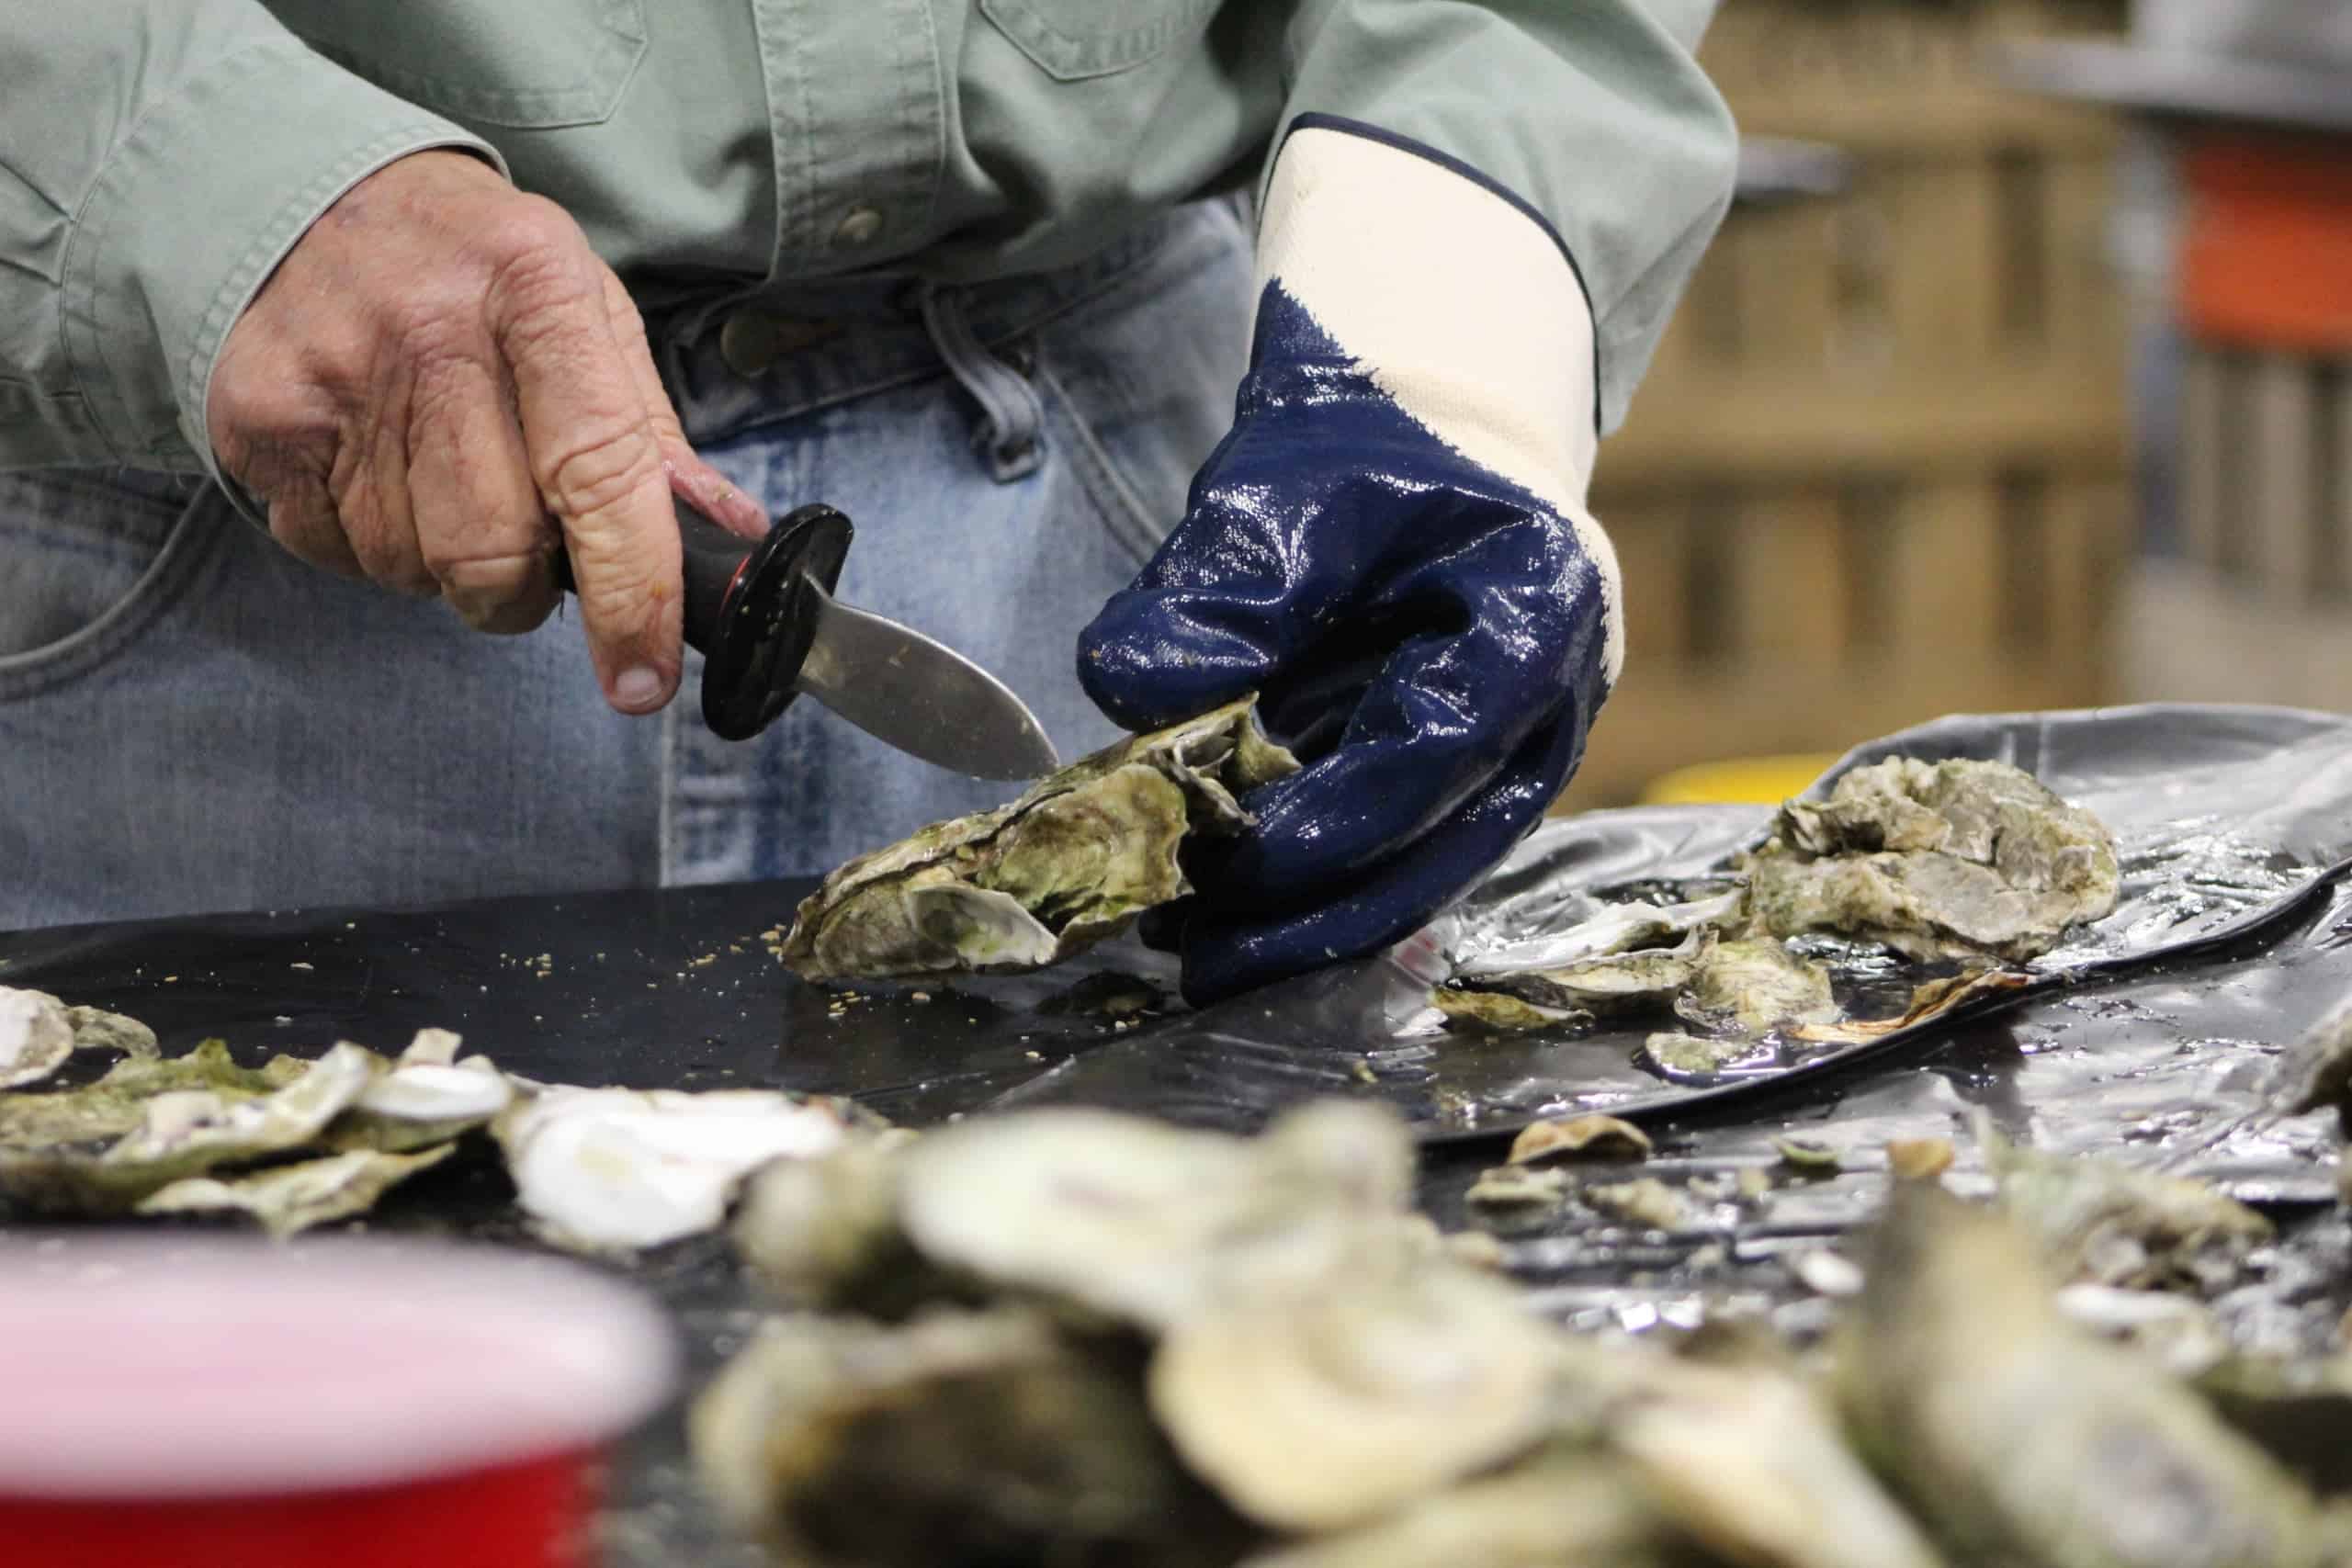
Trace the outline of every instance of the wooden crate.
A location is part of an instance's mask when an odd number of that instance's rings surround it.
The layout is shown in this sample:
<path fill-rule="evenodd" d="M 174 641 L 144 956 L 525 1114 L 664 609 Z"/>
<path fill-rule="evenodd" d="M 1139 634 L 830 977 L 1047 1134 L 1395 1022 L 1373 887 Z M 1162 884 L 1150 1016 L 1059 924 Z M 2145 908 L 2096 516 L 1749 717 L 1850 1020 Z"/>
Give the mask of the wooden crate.
<path fill-rule="evenodd" d="M 1625 567 L 1629 665 L 1562 809 L 1625 802 L 1669 768 L 1749 754 L 1830 750 L 1946 712 L 2076 705 L 2106 697 L 2113 581 L 2129 540 L 2123 320 L 2104 250 L 2115 128 L 2103 117 L 1998 91 L 1980 62 L 1987 42 L 2021 32 L 2122 24 L 2123 6 L 1729 0 L 1702 54 L 1747 133 L 1830 141 L 1858 159 L 1851 188 L 1832 198 L 1735 213 L 1699 271 L 1623 429 L 1603 445 L 1592 498 Z"/>

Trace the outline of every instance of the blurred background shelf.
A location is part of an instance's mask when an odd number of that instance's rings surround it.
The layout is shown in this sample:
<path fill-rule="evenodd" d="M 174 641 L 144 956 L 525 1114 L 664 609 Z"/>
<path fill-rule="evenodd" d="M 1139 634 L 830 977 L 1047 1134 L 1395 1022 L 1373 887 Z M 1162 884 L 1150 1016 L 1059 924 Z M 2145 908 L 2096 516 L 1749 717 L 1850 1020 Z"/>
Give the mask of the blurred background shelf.
<path fill-rule="evenodd" d="M 1666 772 L 1729 758 L 1826 752 L 1940 713 L 2092 705 L 2113 694 L 2117 583 L 2132 546 L 2131 331 L 2109 246 L 2121 127 L 2111 112 L 2016 92 L 1988 67 L 1996 48 L 2034 40 L 2121 37 L 2131 18 L 2126 0 L 1727 0 L 1702 53 L 1752 147 L 1743 167 L 1770 168 L 1774 147 L 1828 148 L 1839 176 L 1737 205 L 1693 283 L 1622 431 L 1604 445 L 1592 498 L 1624 564 L 1629 667 L 1561 808 L 1629 803 Z"/>

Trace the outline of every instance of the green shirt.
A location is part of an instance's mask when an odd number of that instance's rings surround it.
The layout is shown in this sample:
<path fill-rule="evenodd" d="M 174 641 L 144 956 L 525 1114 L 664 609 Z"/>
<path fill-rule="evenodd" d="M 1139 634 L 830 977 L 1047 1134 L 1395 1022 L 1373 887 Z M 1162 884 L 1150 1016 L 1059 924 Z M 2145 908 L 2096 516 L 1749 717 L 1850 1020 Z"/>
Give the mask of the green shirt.
<path fill-rule="evenodd" d="M 36 0 L 0 14 L 0 468 L 103 464 L 209 472 L 204 394 L 224 334 L 278 260 L 335 197 L 384 163 L 429 146 L 469 146 L 497 160 L 518 185 L 560 201 L 648 305 L 744 298 L 828 273 L 888 270 L 969 281 L 1073 260 L 1168 203 L 1253 183 L 1289 116 L 1312 110 L 1354 118 L 1426 142 L 1471 164 L 1547 215 L 1574 252 L 1596 310 L 1604 428 L 1614 428 L 1683 282 L 1729 202 L 1737 143 L 1726 108 L 1690 57 L 1715 0 Z"/>

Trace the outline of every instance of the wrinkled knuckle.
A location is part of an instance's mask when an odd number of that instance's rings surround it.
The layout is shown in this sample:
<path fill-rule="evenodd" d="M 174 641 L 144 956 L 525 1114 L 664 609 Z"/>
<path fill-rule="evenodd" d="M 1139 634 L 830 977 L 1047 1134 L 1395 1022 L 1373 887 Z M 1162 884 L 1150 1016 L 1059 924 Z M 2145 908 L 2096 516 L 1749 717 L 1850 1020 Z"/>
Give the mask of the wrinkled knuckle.
<path fill-rule="evenodd" d="M 559 448 L 539 462 L 535 476 L 549 511 L 568 519 L 594 521 L 606 516 L 661 477 L 659 447 L 643 428 L 633 424 L 595 434 Z"/>

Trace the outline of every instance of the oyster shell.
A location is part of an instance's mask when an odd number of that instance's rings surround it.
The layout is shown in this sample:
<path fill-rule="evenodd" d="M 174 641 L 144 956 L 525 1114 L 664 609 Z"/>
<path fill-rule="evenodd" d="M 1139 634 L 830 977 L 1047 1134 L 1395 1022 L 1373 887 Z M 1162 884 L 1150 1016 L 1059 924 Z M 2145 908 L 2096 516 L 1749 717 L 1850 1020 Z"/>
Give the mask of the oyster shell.
<path fill-rule="evenodd" d="M 1070 1339 L 1036 1314 L 1001 1307 L 987 1312 L 936 1311 L 895 1328 L 841 1318 L 789 1317 L 773 1323 L 723 1371 L 689 1411 L 690 1446 L 703 1483 L 739 1527 L 765 1540 L 780 1561 L 884 1568 L 993 1568 L 1005 1563 L 1135 1563 L 1140 1568 L 1202 1568 L 1230 1562 L 1246 1539 L 1238 1522 L 1184 1471 L 1146 1409 L 1132 1347 Z"/>
<path fill-rule="evenodd" d="M 1693 1222 L 1692 1212 L 1682 1192 L 1652 1177 L 1628 1182 L 1587 1185 L 1577 1194 L 1581 1201 L 1603 1214 L 1654 1230 L 1672 1232 L 1688 1228 Z"/>
<path fill-rule="evenodd" d="M 1747 1063 L 1771 1059 L 1772 1047 L 1749 1039 L 1702 1037 L 1674 1031 L 1650 1033 L 1637 1054 L 1638 1062 L 1671 1081 L 1712 1077 Z"/>
<path fill-rule="evenodd" d="M 697 1092 L 552 1086 L 514 1102 L 492 1123 L 523 1209 L 539 1235 L 556 1246 L 588 1252 L 626 1252 L 657 1246 L 718 1226 L 742 1179 L 772 1159 L 811 1157 L 833 1150 L 857 1128 L 880 1125 L 870 1114 L 842 1100 L 750 1089 Z"/>
<path fill-rule="evenodd" d="M 1783 1025 L 1825 1022 L 1839 1015 L 1827 972 L 1819 964 L 1792 953 L 1781 939 L 1752 937 L 1713 944 L 1695 964 L 1687 988 L 1674 1005 L 1684 1019 L 1708 1027 L 1727 1028 L 1754 1036 Z"/>
<path fill-rule="evenodd" d="M 844 863 L 802 903 L 782 949 L 786 964 L 809 981 L 903 977 L 964 971 L 1006 972 L 1041 968 L 1117 933 L 1138 913 L 1190 892 L 1176 854 L 1187 833 L 1231 834 L 1251 820 L 1236 796 L 1296 771 L 1296 760 L 1260 733 L 1250 698 L 1160 731 L 1126 739 L 1045 779 L 1005 807 L 928 826 L 907 840 Z"/>
<path fill-rule="evenodd" d="M 1715 932 L 1708 927 L 1695 928 L 1674 948 L 1634 951 L 1580 959 L 1557 966 L 1496 974 L 1473 979 L 1456 979 L 1453 988 L 1498 992 L 1562 1017 L 1581 1013 L 1600 1017 L 1665 1009 L 1691 982 L 1715 944 Z"/>
<path fill-rule="evenodd" d="M 63 1094 L 12 1097 L 0 1110 L 26 1114 L 7 1117 L 9 1147 L 0 1147 L 0 1196 L 35 1212 L 110 1214 L 183 1178 L 301 1148 L 311 1141 L 373 1081 L 377 1063 L 360 1047 L 342 1043 L 310 1064 L 281 1058 L 258 1072 L 237 1068 L 217 1043 L 209 1043 L 190 1058 L 125 1062 L 90 1089 Z M 37 1142 L 17 1143 L 17 1135 L 30 1131 L 49 1134 Z M 28 1107 L 27 1100 L 61 1103 Z"/>
<path fill-rule="evenodd" d="M 1527 1164 L 1564 1156 L 1582 1156 L 1608 1159 L 1645 1159 L 1654 1149 L 1653 1140 L 1641 1128 L 1620 1119 L 1593 1112 L 1571 1117 L 1546 1120 L 1530 1124 L 1516 1134 L 1507 1157 L 1510 1164 Z"/>
<path fill-rule="evenodd" d="M 2352 1135 L 2352 997 L 2346 997 L 2279 1055 L 2264 1087 L 2269 1109 L 2276 1114 L 2295 1115 L 2329 1107 L 2336 1109 L 2339 1129 Z"/>
<path fill-rule="evenodd" d="M 915 1249 L 936 1265 L 992 1287 L 1044 1296 L 1149 1330 L 1164 1329 L 1223 1301 L 1270 1291 L 1315 1288 L 1386 1250 L 1428 1251 L 1410 1223 L 1413 1142 L 1401 1121 L 1386 1110 L 1355 1101 L 1320 1101 L 1284 1114 L 1254 1141 L 1177 1127 L 1143 1118 L 1075 1108 L 1043 1109 L 967 1122 L 922 1137 L 905 1151 L 899 1218 Z"/>
<path fill-rule="evenodd" d="M 1247 1559 L 1241 1568 L 1703 1568 L 1702 1562 L 1675 1540 L 1628 1467 L 1608 1455 L 1562 1446 L 1493 1476 L 1475 1479 L 1412 1501 L 1395 1514 L 1352 1530 L 1284 1546 Z"/>
<path fill-rule="evenodd" d="M 1825 930 L 1883 942 L 1917 959 L 1989 956 L 2021 962 L 2052 947 L 2069 926 L 2110 913 L 2118 897 L 2120 871 L 2111 836 L 2092 815 L 2069 805 L 2023 771 L 2000 762 L 1893 758 L 1844 774 L 1824 802 L 1790 801 L 1782 807 L 1769 842 L 1745 859 L 1750 918 L 1761 931 L 1781 937 Z"/>
<path fill-rule="evenodd" d="M 201 1177 L 178 1179 L 148 1195 L 135 1206 L 140 1214 L 243 1213 L 260 1222 L 272 1235 L 280 1237 L 368 1211 L 384 1192 L 416 1172 L 434 1166 L 456 1152 L 456 1145 L 447 1143 L 414 1154 L 394 1154 L 364 1149 L 271 1168 L 250 1175 L 226 1179 Z"/>
<path fill-rule="evenodd" d="M 1426 1261 L 1352 1271 L 1343 1288 L 1264 1295 L 1192 1314 L 1170 1327 L 1149 1365 L 1150 1407 L 1187 1463 L 1246 1517 L 1274 1529 L 1317 1532 L 1359 1524 L 1451 1483 L 1526 1452 L 1542 1439 L 1553 1416 L 1552 1381 L 1561 1363 L 1555 1330 L 1530 1314 L 1509 1287 L 1466 1269 Z"/>
<path fill-rule="evenodd" d="M 915 1253 L 899 1223 L 900 1179 L 907 1136 L 896 1132 L 850 1138 L 827 1153 L 805 1159 L 775 1161 L 755 1172 L 746 1183 L 731 1233 L 737 1252 L 772 1291 L 796 1308 L 852 1309 L 882 1317 L 899 1317 L 925 1302 L 957 1299 L 967 1293 Z"/>
<path fill-rule="evenodd" d="M 2139 1289 L 2157 1287 L 2216 1290 L 2234 1282 L 2251 1251 L 2272 1239 L 2274 1228 L 2262 1214 L 2195 1180 L 2100 1157 L 2056 1156 L 2014 1145 L 1998 1134 L 1980 1111 L 1975 1134 L 2002 1204 L 2064 1280 Z"/>
<path fill-rule="evenodd" d="M 158 1043 L 152 1030 L 134 1020 L 90 1007 L 70 1006 L 51 994 L 31 989 L 0 987 L 0 1089 L 17 1088 L 49 1077 L 76 1049 L 113 1049 L 134 1057 L 154 1057 Z"/>
<path fill-rule="evenodd" d="M 373 1080 L 329 1132 L 325 1144 L 335 1150 L 397 1153 L 445 1144 L 491 1121 L 514 1100 L 515 1089 L 488 1058 L 478 1055 L 457 1061 L 461 1037 L 444 1029 L 420 1030 L 410 1045 Z"/>
<path fill-rule="evenodd" d="M 1754 1363 L 1724 1368 L 1679 1359 L 1653 1370 L 1641 1393 L 1610 1414 L 1606 1436 L 1608 1447 L 1634 1464 L 1635 1479 L 1676 1529 L 1726 1562 L 1793 1568 L 1939 1568 L 1941 1559 L 1916 1525 L 1845 1444 L 1836 1420 L 1811 1388 L 1792 1376 Z"/>
<path fill-rule="evenodd" d="M 1541 1006 L 1500 990 L 1481 989 L 1442 983 L 1432 989 L 1431 1001 L 1451 1029 L 1470 1032 L 1506 1034 L 1589 1022 L 1592 1015 L 1577 1010 Z"/>
<path fill-rule="evenodd" d="M 1928 1183 L 1897 1183 L 1868 1249 L 1865 1286 L 1838 1328 L 1835 1379 L 1840 1404 L 1864 1449 L 1961 1560 L 2080 1568 L 2314 1568 L 2324 1560 L 2319 1512 L 2310 1494 L 2256 1447 L 2225 1427 L 2193 1393 L 2157 1375 L 2134 1353 L 2088 1337 L 2061 1316 L 2028 1243 L 1997 1213 L 1972 1207 Z"/>
<path fill-rule="evenodd" d="M 1542 1168 L 1524 1166 L 1508 1166 L 1483 1170 L 1464 1194 L 1464 1201 L 1475 1206 L 1503 1208 L 1549 1207 L 1564 1201 L 1571 1186 L 1570 1173 L 1562 1168 Z"/>

